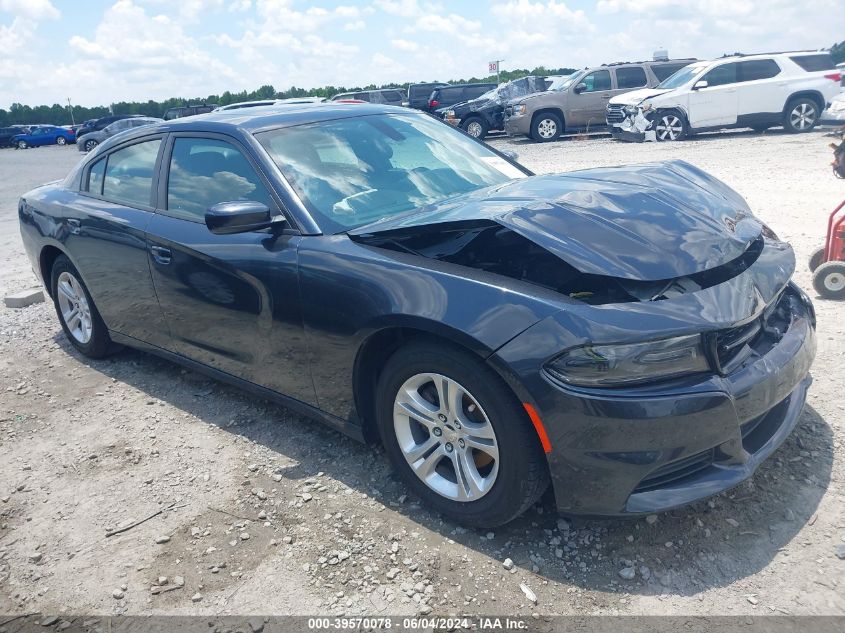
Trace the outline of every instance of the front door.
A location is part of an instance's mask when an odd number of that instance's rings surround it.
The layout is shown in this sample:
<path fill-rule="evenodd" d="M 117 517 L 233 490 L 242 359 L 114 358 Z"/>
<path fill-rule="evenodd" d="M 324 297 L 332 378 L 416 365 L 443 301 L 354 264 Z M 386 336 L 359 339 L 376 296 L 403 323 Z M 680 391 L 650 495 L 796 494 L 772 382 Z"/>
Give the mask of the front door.
<path fill-rule="evenodd" d="M 693 88 L 690 93 L 689 100 L 689 123 L 692 128 L 702 128 L 732 125 L 737 122 L 738 106 L 737 83 L 737 63 L 726 63 L 707 72 L 701 79 L 707 82 L 707 87 Z"/>
<path fill-rule="evenodd" d="M 262 230 L 231 235 L 213 235 L 203 222 L 206 209 L 220 202 L 248 199 L 265 203 L 278 214 L 281 208 L 255 163 L 235 140 L 221 135 L 187 135 L 173 135 L 165 154 L 156 215 L 146 229 L 155 288 L 173 338 L 173 349 L 180 355 L 311 404 L 316 404 L 306 353 L 299 298 L 297 261 L 300 238 L 298 232 Z"/>
<path fill-rule="evenodd" d="M 605 112 L 608 101 L 614 94 L 610 70 L 597 70 L 586 75 L 570 88 L 565 116 L 566 116 L 565 127 L 588 128 L 605 124 Z"/>

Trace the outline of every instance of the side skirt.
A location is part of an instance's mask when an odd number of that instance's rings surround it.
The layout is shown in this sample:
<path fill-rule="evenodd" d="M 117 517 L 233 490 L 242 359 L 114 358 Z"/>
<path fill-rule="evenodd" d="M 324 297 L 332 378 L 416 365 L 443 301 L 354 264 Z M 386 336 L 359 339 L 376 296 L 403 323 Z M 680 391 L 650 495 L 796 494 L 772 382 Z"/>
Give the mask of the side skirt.
<path fill-rule="evenodd" d="M 158 356 L 164 359 L 186 367 L 215 379 L 286 407 L 302 415 L 316 420 L 354 439 L 364 443 L 365 439 L 361 425 L 350 422 L 329 414 L 313 406 L 280 393 L 213 368 L 198 362 L 139 340 L 113 331 L 108 331 L 113 342 Z"/>

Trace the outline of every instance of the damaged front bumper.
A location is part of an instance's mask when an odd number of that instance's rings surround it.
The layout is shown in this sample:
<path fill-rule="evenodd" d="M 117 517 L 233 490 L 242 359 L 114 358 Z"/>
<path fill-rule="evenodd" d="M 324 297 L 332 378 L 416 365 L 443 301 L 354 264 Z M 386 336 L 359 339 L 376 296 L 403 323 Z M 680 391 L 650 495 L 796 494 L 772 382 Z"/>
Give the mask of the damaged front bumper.
<path fill-rule="evenodd" d="M 652 124 L 643 108 L 636 106 L 611 104 L 607 106 L 606 121 L 613 137 L 618 140 L 633 142 L 656 141 L 656 134 L 652 128 Z"/>
<path fill-rule="evenodd" d="M 779 447 L 798 422 L 811 380 L 809 372 L 816 348 L 815 317 L 809 298 L 793 284 L 763 278 L 778 268 L 778 257 L 764 259 L 744 274 L 725 283 L 670 301 L 566 310 L 535 325 L 497 352 L 495 360 L 515 366 L 548 432 L 552 448 L 548 458 L 558 508 L 562 513 L 590 515 L 627 515 L 662 511 L 722 492 L 750 477 L 761 462 Z M 662 328 L 664 335 L 709 330 L 709 335 L 730 337 L 754 326 L 755 335 L 743 342 L 743 355 L 736 364 L 727 358 L 716 360 L 713 373 L 627 388 L 580 388 L 564 384 L 543 369 L 542 351 L 577 344 L 577 338 L 628 340 L 639 330 Z M 739 325 L 731 320 L 743 315 Z"/>

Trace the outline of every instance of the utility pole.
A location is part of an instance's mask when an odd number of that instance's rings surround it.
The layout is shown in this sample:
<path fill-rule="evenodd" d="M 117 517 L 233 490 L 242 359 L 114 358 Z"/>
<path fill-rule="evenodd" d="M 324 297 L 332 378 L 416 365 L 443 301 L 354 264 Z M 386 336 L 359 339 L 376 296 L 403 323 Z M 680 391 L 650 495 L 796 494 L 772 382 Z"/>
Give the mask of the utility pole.
<path fill-rule="evenodd" d="M 72 121 L 72 125 L 75 125 L 75 122 L 72 107 L 70 98 L 68 96 L 67 100 L 70 113 Z"/>

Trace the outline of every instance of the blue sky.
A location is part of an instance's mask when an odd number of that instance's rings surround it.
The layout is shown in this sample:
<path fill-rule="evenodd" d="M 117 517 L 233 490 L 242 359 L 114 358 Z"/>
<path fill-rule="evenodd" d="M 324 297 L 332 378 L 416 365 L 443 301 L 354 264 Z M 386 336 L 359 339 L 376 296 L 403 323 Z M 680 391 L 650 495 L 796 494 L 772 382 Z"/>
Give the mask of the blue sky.
<path fill-rule="evenodd" d="M 708 58 L 735 51 L 746 52 L 823 47 L 845 38 L 845 17 L 840 0 L 814 0 L 812 12 L 796 0 L 769 0 L 763 4 L 745 0 L 601 0 L 597 2 L 544 0 L 447 1 L 399 0 L 19 0 L 0 0 L 0 107 L 8 108 L 11 103 L 50 104 L 71 98 L 74 104 L 89 105 L 180 96 L 191 97 L 253 88 L 270 83 L 280 90 L 289 86 L 356 85 L 485 75 L 488 59 L 504 59 L 502 68 L 583 66 L 621 60 L 648 59 L 656 48 L 667 48 L 671 56 Z"/>

